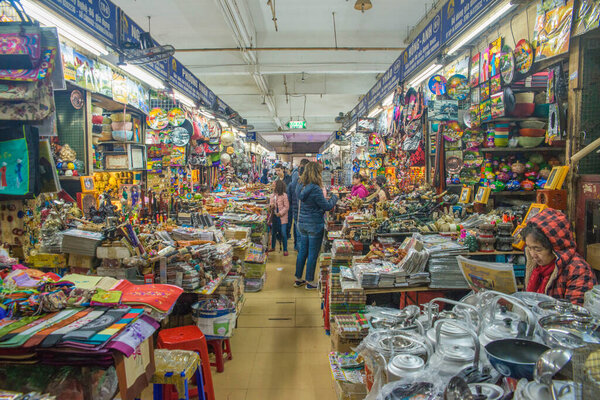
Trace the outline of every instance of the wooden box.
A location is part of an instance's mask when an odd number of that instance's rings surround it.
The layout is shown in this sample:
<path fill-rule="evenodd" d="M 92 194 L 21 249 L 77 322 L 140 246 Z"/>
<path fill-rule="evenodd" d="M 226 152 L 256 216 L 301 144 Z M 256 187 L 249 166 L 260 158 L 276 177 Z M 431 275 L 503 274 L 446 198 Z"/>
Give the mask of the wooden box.
<path fill-rule="evenodd" d="M 561 190 L 541 189 L 537 191 L 537 196 L 536 203 L 547 205 L 548 207 L 559 210 L 567 210 L 567 190 Z"/>
<path fill-rule="evenodd" d="M 29 257 L 27 261 L 30 267 L 37 268 L 66 268 L 67 264 L 66 256 L 62 254 L 37 254 Z"/>
<path fill-rule="evenodd" d="M 94 267 L 96 262 L 96 258 L 95 257 L 76 254 L 69 254 L 68 262 L 68 266 L 71 267 L 90 269 Z"/>

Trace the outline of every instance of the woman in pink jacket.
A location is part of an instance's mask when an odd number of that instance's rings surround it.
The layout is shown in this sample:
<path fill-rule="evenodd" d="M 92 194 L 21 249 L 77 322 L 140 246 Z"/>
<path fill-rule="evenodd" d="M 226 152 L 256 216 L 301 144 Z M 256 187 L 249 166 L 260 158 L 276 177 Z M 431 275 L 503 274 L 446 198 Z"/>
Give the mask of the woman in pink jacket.
<path fill-rule="evenodd" d="M 281 237 L 282 245 L 283 243 L 284 256 L 288 256 L 287 241 L 287 234 L 288 214 L 290 206 L 286 191 L 286 184 L 280 179 L 274 182 L 274 192 L 270 198 L 270 206 L 273 210 L 272 227 L 272 234 L 271 251 L 274 251 L 276 242 L 278 236 Z"/>
<path fill-rule="evenodd" d="M 353 179 L 353 186 L 351 192 L 351 197 L 358 197 L 362 199 L 366 198 L 368 196 L 368 192 L 366 188 L 363 183 L 365 180 L 363 176 L 359 174 L 354 174 Z"/>

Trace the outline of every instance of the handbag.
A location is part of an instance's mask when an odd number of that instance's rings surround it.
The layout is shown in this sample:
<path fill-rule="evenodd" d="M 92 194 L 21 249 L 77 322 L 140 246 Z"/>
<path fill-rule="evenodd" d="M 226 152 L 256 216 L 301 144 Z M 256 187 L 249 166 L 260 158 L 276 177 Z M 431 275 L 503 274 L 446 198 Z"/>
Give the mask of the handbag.
<path fill-rule="evenodd" d="M 0 69 L 31 69 L 37 66 L 40 61 L 42 48 L 40 27 L 38 23 L 28 16 L 19 1 L 15 0 L 2 0 L 3 10 L 4 16 L 11 8 L 13 12 L 13 21 L 0 23 Z"/>
<path fill-rule="evenodd" d="M 40 121 L 45 119 L 55 111 L 55 106 L 52 86 L 50 78 L 34 82 L 22 83 L 28 85 L 19 89 L 10 90 L 10 87 L 5 91 L 1 90 L 5 85 L 0 83 L 0 120 L 21 121 Z M 8 99 L 12 97 L 12 102 Z"/>
<path fill-rule="evenodd" d="M 0 127 L 0 200 L 6 200 L 32 198 L 40 192 L 39 149 L 39 135 L 38 130 L 30 125 L 20 124 L 6 124 Z"/>

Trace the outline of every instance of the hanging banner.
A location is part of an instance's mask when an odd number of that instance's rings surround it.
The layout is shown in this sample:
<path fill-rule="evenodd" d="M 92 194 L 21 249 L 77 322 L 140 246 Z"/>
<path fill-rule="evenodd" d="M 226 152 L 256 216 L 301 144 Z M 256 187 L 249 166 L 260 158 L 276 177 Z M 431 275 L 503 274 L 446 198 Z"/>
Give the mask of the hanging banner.
<path fill-rule="evenodd" d="M 201 98 L 200 89 L 200 82 L 198 78 L 181 63 L 171 56 L 171 72 L 170 81 L 180 91 L 190 97 L 195 101 L 199 100 Z"/>
<path fill-rule="evenodd" d="M 98 38 L 108 44 L 114 45 L 118 45 L 117 29 L 118 13 L 118 9 L 115 4 L 108 0 L 41 0 L 41 2 L 47 5 L 60 14 L 87 31 L 93 36 Z"/>
<path fill-rule="evenodd" d="M 357 114 L 356 112 L 357 118 L 366 117 L 366 116 L 368 112 L 367 104 L 368 100 L 366 96 L 360 101 L 360 102 L 357 107 Z"/>
<path fill-rule="evenodd" d="M 247 132 L 246 137 L 246 141 L 249 142 L 256 142 L 257 140 L 257 135 L 255 131 L 249 131 L 251 132 Z"/>
<path fill-rule="evenodd" d="M 442 43 L 446 43 L 459 33 L 484 11 L 488 7 L 498 0 L 449 0 L 442 10 L 441 35 Z"/>
<path fill-rule="evenodd" d="M 423 66 L 441 47 L 441 12 L 438 12 L 426 26 L 415 38 L 402 55 L 403 59 L 403 78 L 407 79 L 413 72 L 417 71 L 419 67 Z"/>
<path fill-rule="evenodd" d="M 390 67 L 374 86 L 370 90 L 365 97 L 367 98 L 367 109 L 370 110 L 377 104 L 381 102 L 387 96 L 393 91 L 402 79 L 402 57 L 400 56 Z"/>

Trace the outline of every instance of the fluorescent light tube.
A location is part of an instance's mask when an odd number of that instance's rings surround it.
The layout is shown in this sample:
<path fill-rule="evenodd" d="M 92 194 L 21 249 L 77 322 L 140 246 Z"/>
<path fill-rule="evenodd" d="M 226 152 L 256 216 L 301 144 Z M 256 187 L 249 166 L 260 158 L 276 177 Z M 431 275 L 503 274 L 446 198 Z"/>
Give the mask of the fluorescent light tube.
<path fill-rule="evenodd" d="M 175 99 L 184 105 L 191 108 L 196 108 L 196 103 L 194 100 L 187 96 L 177 90 L 174 89 L 174 95 Z"/>
<path fill-rule="evenodd" d="M 347 132 L 350 133 L 352 133 L 356 131 L 356 123 L 354 123 L 348 130 Z"/>
<path fill-rule="evenodd" d="M 505 14 L 517 5 L 509 2 L 502 6 L 496 11 L 491 11 L 487 14 L 489 17 L 483 21 L 474 29 L 469 33 L 452 46 L 448 52 L 448 56 L 453 54 L 466 44 L 499 19 Z"/>
<path fill-rule="evenodd" d="M 391 105 L 393 101 L 395 92 L 391 92 L 382 102 L 382 106 L 385 107 L 387 107 Z"/>
<path fill-rule="evenodd" d="M 133 65 L 126 64 L 119 67 L 130 74 L 134 77 L 142 81 L 154 89 L 164 89 L 165 85 L 161 80 L 152 75 L 141 68 Z"/>
<path fill-rule="evenodd" d="M 224 128 L 228 128 L 229 126 L 229 124 L 228 123 L 221 120 L 218 120 L 219 124 Z"/>
<path fill-rule="evenodd" d="M 20 0 L 23 6 L 28 15 L 37 20 L 44 26 L 56 27 L 60 35 L 97 56 L 109 54 L 106 48 L 102 43 L 86 33 L 82 30 L 62 18 L 29 0 Z"/>
<path fill-rule="evenodd" d="M 210 119 L 214 119 L 215 117 L 214 115 L 204 110 L 200 109 L 199 112 L 202 115 Z"/>
<path fill-rule="evenodd" d="M 371 111 L 368 115 L 368 118 L 374 118 L 382 112 L 384 110 L 380 107 L 377 107 Z"/>
<path fill-rule="evenodd" d="M 421 82 L 429 77 L 442 68 L 442 64 L 432 64 L 427 68 L 420 74 L 413 79 L 409 84 L 409 87 L 414 87 L 418 86 Z"/>

